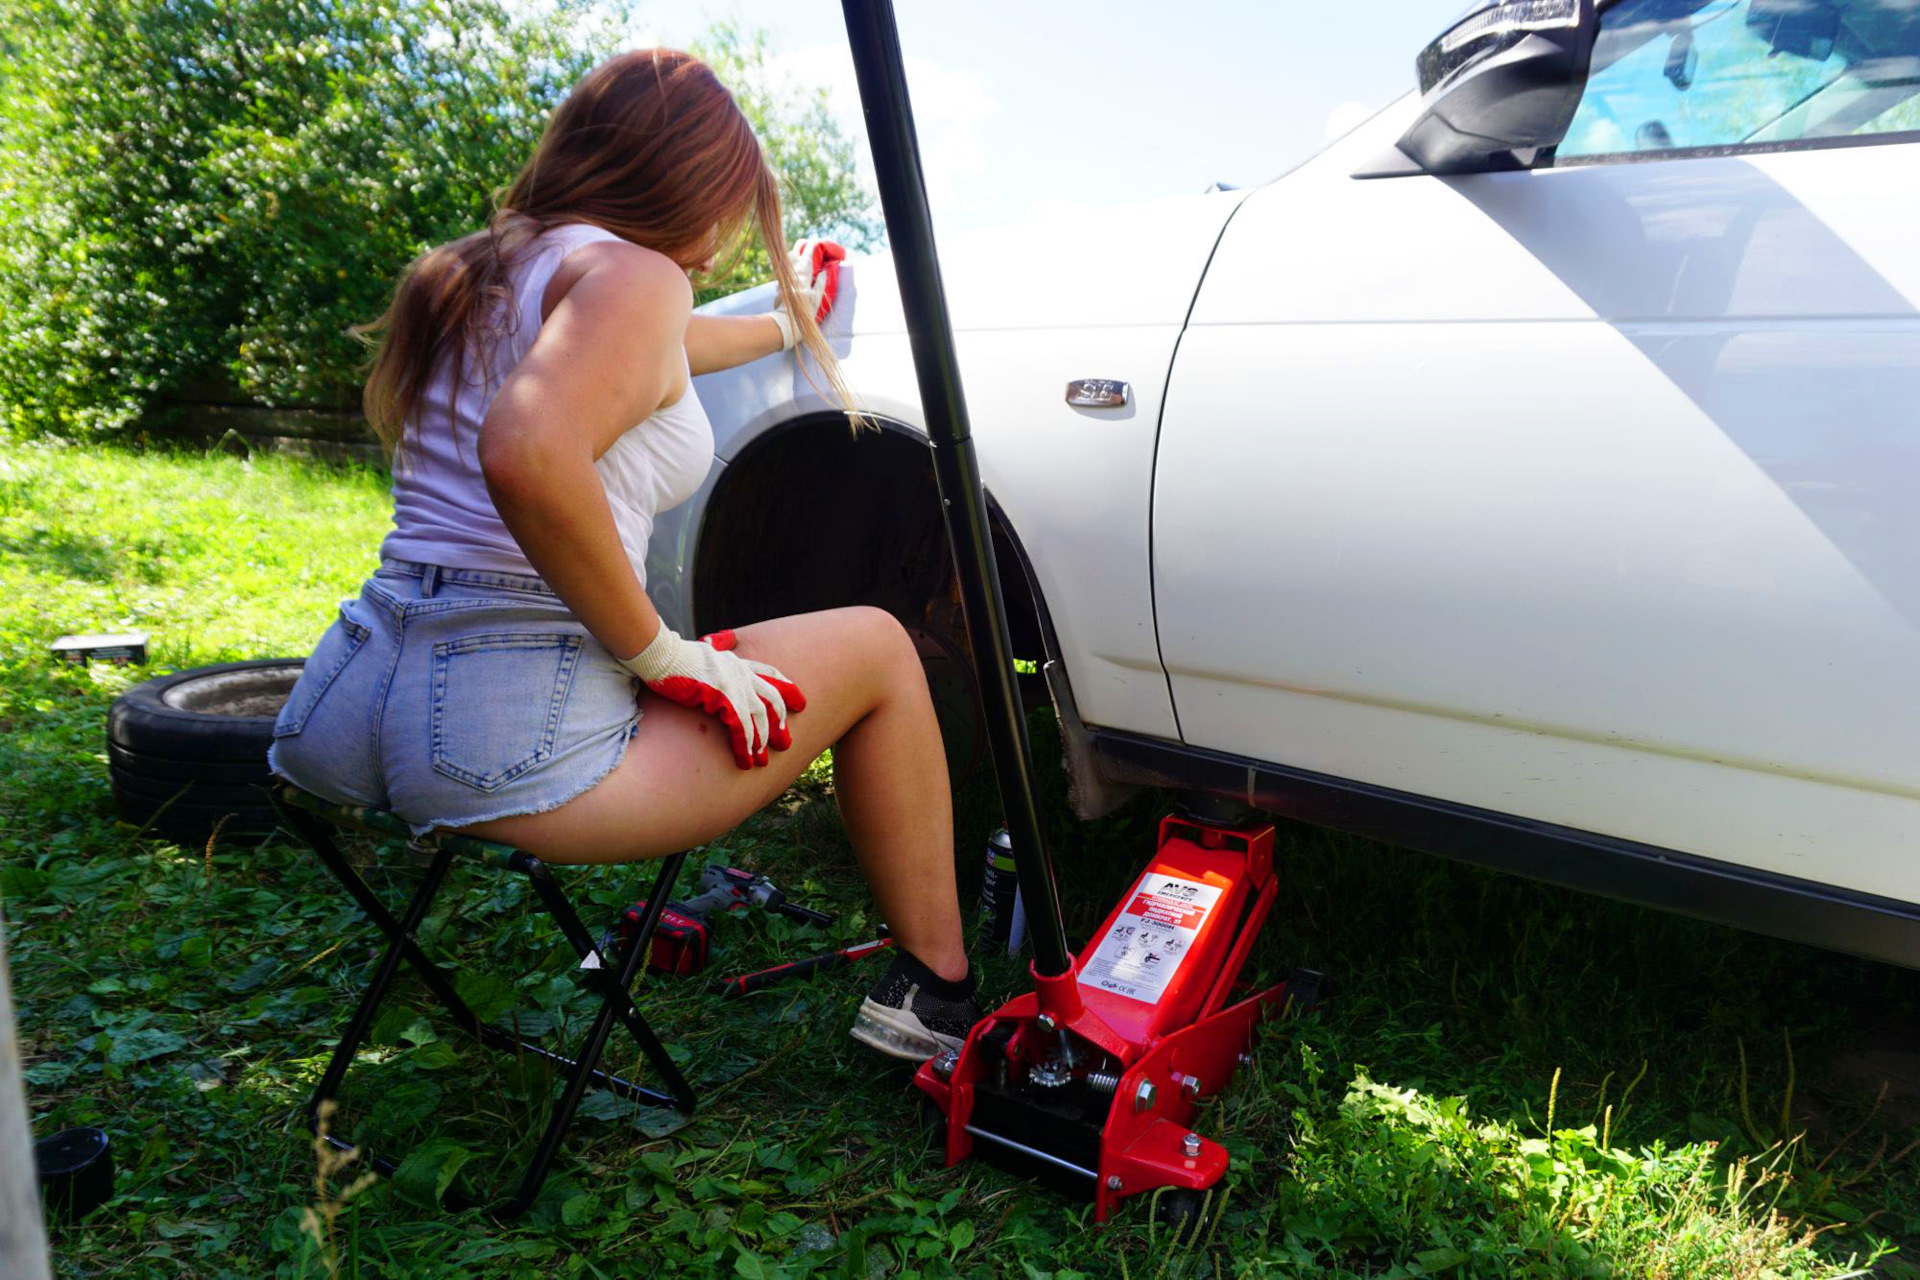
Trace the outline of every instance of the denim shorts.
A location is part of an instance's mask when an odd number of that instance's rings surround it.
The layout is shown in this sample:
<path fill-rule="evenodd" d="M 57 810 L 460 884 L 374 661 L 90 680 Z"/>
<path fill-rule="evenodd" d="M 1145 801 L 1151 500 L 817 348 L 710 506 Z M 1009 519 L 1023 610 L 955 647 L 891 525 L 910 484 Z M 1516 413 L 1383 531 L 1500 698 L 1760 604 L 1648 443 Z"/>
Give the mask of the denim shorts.
<path fill-rule="evenodd" d="M 274 774 L 330 801 L 389 809 L 410 824 L 415 834 L 553 809 L 593 787 L 618 765 L 639 722 L 638 683 L 538 577 L 386 561 L 321 637 L 275 724 L 268 762 Z"/>

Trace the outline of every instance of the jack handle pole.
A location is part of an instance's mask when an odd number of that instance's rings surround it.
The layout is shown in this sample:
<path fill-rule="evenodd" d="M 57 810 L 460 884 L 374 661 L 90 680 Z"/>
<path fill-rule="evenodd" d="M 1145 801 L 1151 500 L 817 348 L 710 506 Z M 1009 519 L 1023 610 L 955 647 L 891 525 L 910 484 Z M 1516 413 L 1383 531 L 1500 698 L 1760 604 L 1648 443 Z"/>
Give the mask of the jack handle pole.
<path fill-rule="evenodd" d="M 1052 865 L 1043 842 L 1031 784 L 1031 751 L 1017 690 L 1009 628 L 989 531 L 984 491 L 975 454 L 939 269 L 892 0 L 841 0 L 847 27 L 933 458 L 985 712 L 987 732 L 1034 947 L 1034 971 L 1042 976 L 1066 975 L 1072 968 Z"/>

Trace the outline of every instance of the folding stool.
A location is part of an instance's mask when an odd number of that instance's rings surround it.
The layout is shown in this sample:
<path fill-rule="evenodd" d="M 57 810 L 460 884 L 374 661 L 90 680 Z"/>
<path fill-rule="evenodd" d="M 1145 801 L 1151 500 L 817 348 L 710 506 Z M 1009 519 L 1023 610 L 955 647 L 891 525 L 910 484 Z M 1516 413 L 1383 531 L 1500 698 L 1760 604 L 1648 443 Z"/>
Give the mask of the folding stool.
<path fill-rule="evenodd" d="M 462 1028 L 489 1047 L 544 1059 L 566 1071 L 564 1087 L 515 1195 L 496 1209 L 502 1217 L 518 1216 L 534 1201 L 589 1083 L 628 1099 L 690 1113 L 695 1107 L 694 1093 L 632 1000 L 631 990 L 672 887 L 688 855 L 684 850 L 663 859 L 635 936 L 617 957 L 602 953 L 545 864 L 531 854 L 502 844 L 442 832 L 415 839 L 404 821 L 380 808 L 338 805 L 283 782 L 273 794 L 286 824 L 313 849 L 389 942 L 308 1106 L 308 1121 L 319 1135 L 321 1106 L 335 1096 L 404 959 Z M 456 992 L 449 975 L 426 956 L 415 937 L 456 857 L 527 876 L 541 902 L 583 961 L 595 958 L 579 971 L 602 1002 L 573 1060 L 482 1022 Z M 383 838 L 399 838 L 430 859 L 422 881 L 397 920 L 342 854 L 330 828 L 345 827 Z M 625 1025 L 669 1091 L 664 1093 L 598 1069 L 598 1063 L 616 1018 Z M 369 1166 L 389 1177 L 399 1165 L 391 1158 L 369 1157 Z M 325 1140 L 338 1150 L 351 1150 L 351 1144 L 328 1133 Z M 463 1208 L 462 1198 L 449 1195 L 449 1202 Z"/>

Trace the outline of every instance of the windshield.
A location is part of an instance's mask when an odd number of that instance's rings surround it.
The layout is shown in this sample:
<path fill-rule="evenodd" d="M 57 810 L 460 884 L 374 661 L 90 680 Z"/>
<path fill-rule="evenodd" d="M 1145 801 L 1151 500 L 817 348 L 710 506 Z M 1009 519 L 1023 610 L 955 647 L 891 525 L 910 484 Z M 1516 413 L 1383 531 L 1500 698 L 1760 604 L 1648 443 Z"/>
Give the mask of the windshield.
<path fill-rule="evenodd" d="M 1588 84 L 1557 158 L 1676 148 L 1724 146 L 1920 129 L 1920 4 L 1913 0 L 1625 0 L 1602 13 Z"/>

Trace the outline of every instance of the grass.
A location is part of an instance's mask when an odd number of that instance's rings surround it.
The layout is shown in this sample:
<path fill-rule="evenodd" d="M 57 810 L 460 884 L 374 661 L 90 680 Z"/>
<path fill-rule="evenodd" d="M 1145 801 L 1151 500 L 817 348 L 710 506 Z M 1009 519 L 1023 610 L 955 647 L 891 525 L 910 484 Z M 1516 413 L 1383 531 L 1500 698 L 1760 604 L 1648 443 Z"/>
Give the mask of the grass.
<path fill-rule="evenodd" d="M 944 1170 L 916 1126 L 907 1072 L 883 1066 L 844 1037 L 863 979 L 846 973 L 724 1006 L 704 981 L 649 983 L 642 997 L 707 1101 L 692 1123 L 593 1097 L 540 1204 L 511 1226 L 435 1205 L 447 1185 L 492 1186 L 521 1160 L 553 1082 L 425 1017 L 414 989 L 379 1023 L 333 1124 L 356 1139 L 415 1150 L 401 1178 L 364 1180 L 356 1165 L 321 1170 L 297 1116 L 374 952 L 366 925 L 313 862 L 277 839 L 182 849 L 116 824 L 106 786 L 102 719 L 114 694 L 151 672 L 54 667 L 46 646 L 64 631 L 151 629 L 154 669 L 303 651 L 371 565 L 386 506 L 379 476 L 288 462 L 0 444 L 0 879 L 36 1130 L 95 1123 L 112 1133 L 120 1172 L 112 1203 L 53 1236 L 58 1274 L 191 1277 L 500 1275 L 1739 1276 L 1920 1275 L 1888 1249 L 1920 1241 L 1915 1121 L 1843 1068 L 1872 1026 L 1920 1024 L 1915 975 L 1296 827 L 1280 833 L 1287 887 L 1252 962 L 1270 979 L 1310 963 L 1340 984 L 1322 1012 L 1263 1032 L 1253 1064 L 1202 1121 L 1234 1157 L 1193 1238 L 1173 1242 L 1136 1201 L 1100 1232 L 1085 1209 L 974 1163 Z M 759 917 L 726 920 L 714 971 L 722 975 L 870 934 L 875 925 L 817 768 L 784 799 L 703 854 L 766 871 L 802 900 L 840 913 L 830 931 Z M 457 959 L 470 1000 L 556 1039 L 585 1011 L 562 945 L 513 884 L 463 870 L 423 934 Z M 1164 797 L 1147 797 L 1092 828 L 1068 819 L 1053 769 L 1041 769 L 1073 933 L 1086 935 L 1145 852 Z M 972 893 L 994 801 L 981 778 L 960 793 L 963 890 Z M 615 867 L 577 876 L 577 895 L 605 916 L 635 897 L 641 875 Z M 1016 992 L 1020 966 L 1001 958 L 982 966 L 990 997 Z M 389 853 L 375 887 L 402 894 L 415 872 Z"/>

